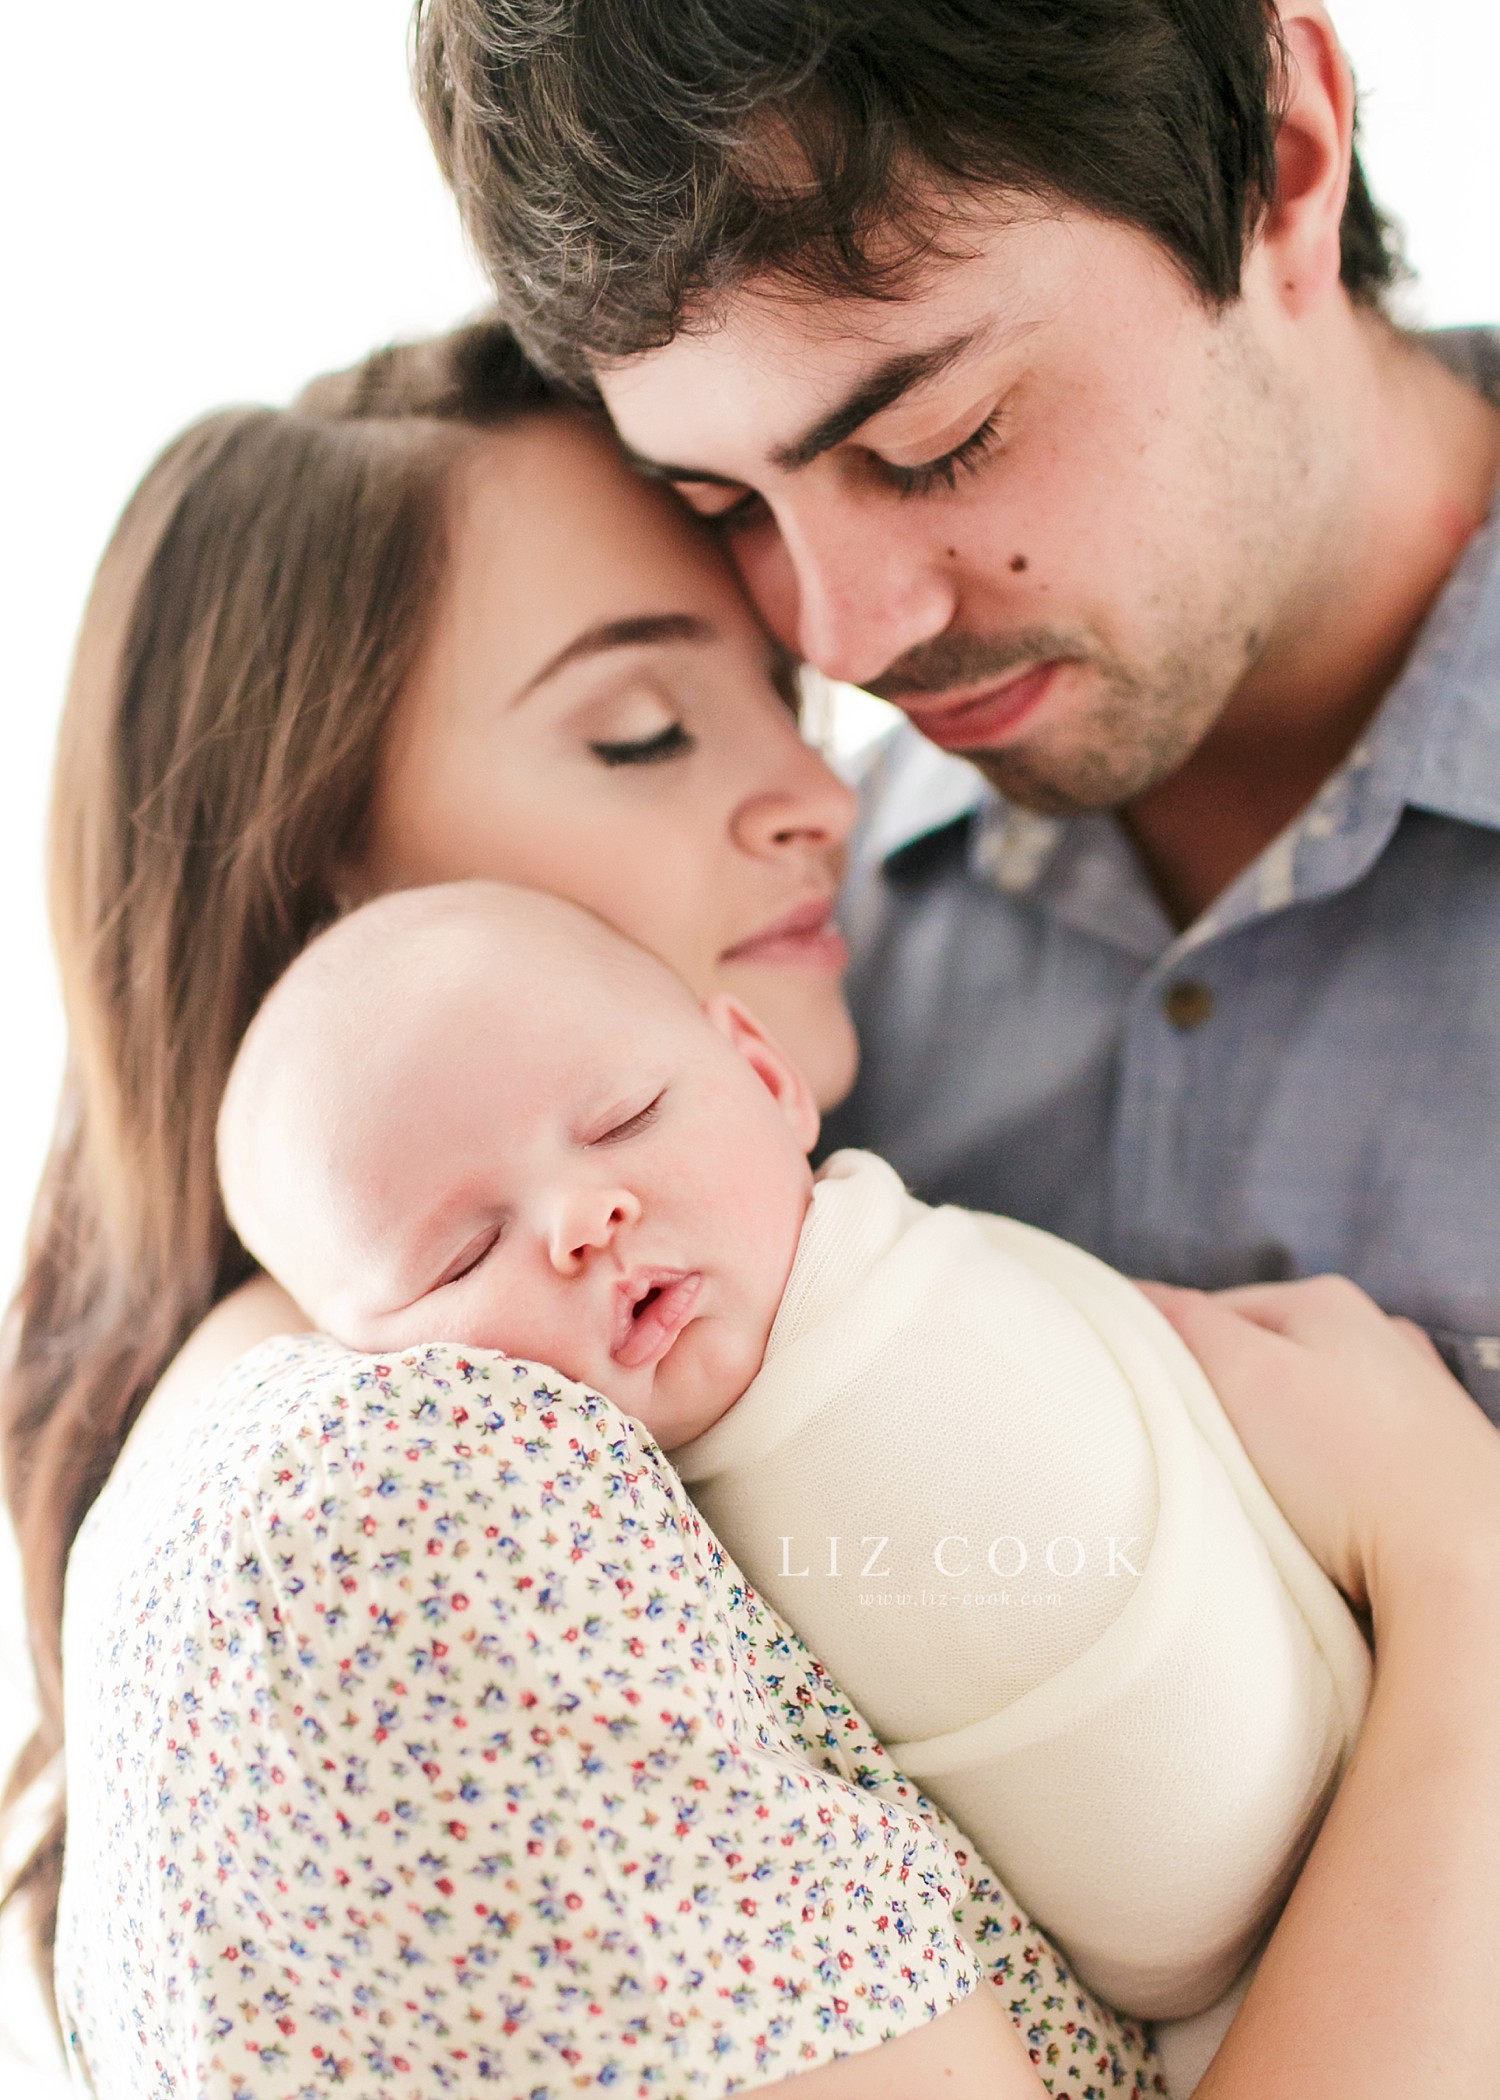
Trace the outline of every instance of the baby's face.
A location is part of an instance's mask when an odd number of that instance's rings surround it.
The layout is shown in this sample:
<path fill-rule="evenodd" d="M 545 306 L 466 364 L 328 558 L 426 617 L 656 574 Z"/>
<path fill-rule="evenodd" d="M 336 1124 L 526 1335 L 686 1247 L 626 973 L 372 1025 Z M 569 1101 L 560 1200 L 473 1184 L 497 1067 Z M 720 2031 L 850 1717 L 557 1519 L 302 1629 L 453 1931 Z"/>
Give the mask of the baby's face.
<path fill-rule="evenodd" d="M 671 1448 L 702 1432 L 740 1396 L 759 1368 L 811 1194 L 806 1156 L 817 1122 L 801 1081 L 745 1014 L 724 1000 L 711 1021 L 671 985 L 539 952 L 528 972 L 445 966 L 421 989 L 393 977 L 388 1020 L 359 1057 L 343 1056 L 314 1151 L 299 1143 L 306 1202 L 297 1233 L 305 1273 L 282 1276 L 312 1315 L 349 1345 L 379 1353 L 433 1341 L 457 1342 L 541 1361 L 611 1398 Z"/>

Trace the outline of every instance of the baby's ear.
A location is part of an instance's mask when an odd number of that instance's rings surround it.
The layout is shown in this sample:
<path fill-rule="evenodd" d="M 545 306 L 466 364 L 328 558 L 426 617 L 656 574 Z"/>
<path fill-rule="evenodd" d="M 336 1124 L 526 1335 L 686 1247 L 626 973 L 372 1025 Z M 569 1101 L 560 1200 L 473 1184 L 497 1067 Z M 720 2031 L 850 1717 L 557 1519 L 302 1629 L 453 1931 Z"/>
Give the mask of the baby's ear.
<path fill-rule="evenodd" d="M 755 1072 L 779 1106 L 802 1151 L 810 1152 L 817 1140 L 821 1120 L 812 1093 L 801 1072 L 749 1010 L 729 994 L 715 993 L 704 1002 L 703 1010 L 710 1023 L 725 1036 Z"/>

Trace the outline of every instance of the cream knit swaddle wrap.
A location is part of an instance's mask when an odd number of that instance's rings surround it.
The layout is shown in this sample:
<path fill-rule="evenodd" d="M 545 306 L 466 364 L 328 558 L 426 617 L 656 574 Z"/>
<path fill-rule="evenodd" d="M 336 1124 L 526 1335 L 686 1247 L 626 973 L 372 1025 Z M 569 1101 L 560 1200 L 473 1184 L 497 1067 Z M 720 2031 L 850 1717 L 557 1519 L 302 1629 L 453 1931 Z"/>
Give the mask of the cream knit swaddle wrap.
<path fill-rule="evenodd" d="M 1195 1360 L 1135 1287 L 1082 1251 L 1014 1222 L 919 1204 L 882 1161 L 851 1151 L 823 1168 L 761 1372 L 735 1408 L 673 1460 L 719 1537 L 877 1728 L 906 1772 L 949 1812 L 1100 1994 L 1141 2017 L 1188 2015 L 1216 2000 L 1242 1968 L 1286 1890 L 1354 1737 L 1369 1690 L 1369 1656 L 1351 1616 L 1260 1483 Z"/>

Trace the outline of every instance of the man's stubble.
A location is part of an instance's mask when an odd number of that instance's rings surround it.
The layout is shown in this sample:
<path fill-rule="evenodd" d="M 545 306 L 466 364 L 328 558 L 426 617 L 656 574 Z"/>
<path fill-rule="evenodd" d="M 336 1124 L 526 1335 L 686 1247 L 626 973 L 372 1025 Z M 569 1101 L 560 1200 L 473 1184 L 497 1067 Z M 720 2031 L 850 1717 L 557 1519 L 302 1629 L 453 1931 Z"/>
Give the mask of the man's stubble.
<path fill-rule="evenodd" d="M 1087 680 L 1082 695 L 1066 697 L 1049 728 L 1047 701 L 1038 732 L 1004 747 L 963 753 L 1009 801 L 1045 815 L 1065 815 L 1128 804 L 1173 774 L 1200 748 L 1262 660 L 1306 578 L 1310 556 L 1326 519 L 1335 461 L 1317 439 L 1311 414 L 1256 343 L 1243 308 L 1233 307 L 1216 322 L 1209 357 L 1211 381 L 1198 405 L 1197 473 L 1170 546 L 1161 548 L 1154 650 L 1132 662 L 1085 627 L 1030 627 L 994 636 L 948 631 L 904 655 L 871 688 L 891 701 L 996 683 L 1022 666 L 1057 661 L 1082 668 Z M 1210 566 L 1193 559 L 1201 546 L 1214 549 Z"/>

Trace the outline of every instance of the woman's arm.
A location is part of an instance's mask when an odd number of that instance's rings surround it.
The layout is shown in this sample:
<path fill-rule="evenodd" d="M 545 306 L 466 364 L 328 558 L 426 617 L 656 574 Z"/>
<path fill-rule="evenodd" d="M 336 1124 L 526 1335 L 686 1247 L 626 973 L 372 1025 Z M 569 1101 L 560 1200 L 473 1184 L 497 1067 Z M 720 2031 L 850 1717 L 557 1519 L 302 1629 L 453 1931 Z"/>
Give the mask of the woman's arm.
<path fill-rule="evenodd" d="M 918 2095 L 941 2094 L 943 2100 L 1045 2100 L 1046 2089 L 1030 2061 L 1024 2044 L 996 1989 L 983 1985 L 957 2007 L 920 2028 L 858 2055 L 844 2057 L 824 2067 L 761 2090 L 786 2094 L 789 2100 L 911 2100 Z"/>
<path fill-rule="evenodd" d="M 140 1492 L 106 1500 L 75 1573 L 74 1681 L 140 1687 L 82 1715 L 76 1755 L 99 1779 L 99 1811 L 81 1816 L 75 1887 L 118 1870 L 125 1888 L 108 1922 L 87 1906 L 70 1913 L 60 1995 L 89 2059 L 169 2060 L 205 2100 L 351 2080 L 366 2087 L 398 2063 L 403 2089 L 673 2084 L 689 2061 L 707 2093 L 765 2082 L 922 2027 L 973 1995 L 983 1971 L 956 1924 L 966 1880 L 957 1855 L 918 1810 L 797 1753 L 782 1707 L 818 1701 L 817 1676 L 720 1555 L 652 1441 L 608 1404 L 535 1365 L 439 1345 L 378 1363 L 313 1340 L 230 1374 L 211 1425 L 190 1407 L 135 1460 Z M 179 1933 L 191 1986 L 164 2015 L 150 1985 L 166 1932 Z M 211 1721 L 190 1731 L 161 1717 L 187 1687 Z M 186 1908 L 159 1911 L 164 1857 Z M 196 1820 L 161 1814 L 166 1797 L 201 1803 Z M 117 1963 L 100 1954 L 103 1925 L 131 1950 Z M 291 1936 L 300 1948 L 294 1971 L 276 1956 Z M 181 1579 L 150 1579 L 162 1553 Z"/>

